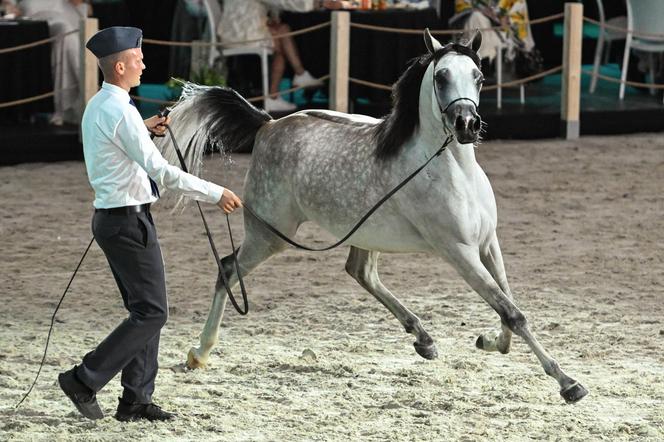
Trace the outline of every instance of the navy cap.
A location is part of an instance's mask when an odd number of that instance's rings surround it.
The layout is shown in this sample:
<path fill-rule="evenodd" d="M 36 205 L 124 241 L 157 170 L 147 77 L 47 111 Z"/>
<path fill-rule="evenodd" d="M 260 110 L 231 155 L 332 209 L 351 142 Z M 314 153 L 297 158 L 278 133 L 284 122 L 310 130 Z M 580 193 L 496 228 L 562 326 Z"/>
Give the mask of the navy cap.
<path fill-rule="evenodd" d="M 115 53 L 123 51 L 127 49 L 140 48 L 142 43 L 142 30 L 134 27 L 127 27 L 113 26 L 102 30 L 98 32 L 89 39 L 85 46 L 98 58 L 102 58 Z"/>

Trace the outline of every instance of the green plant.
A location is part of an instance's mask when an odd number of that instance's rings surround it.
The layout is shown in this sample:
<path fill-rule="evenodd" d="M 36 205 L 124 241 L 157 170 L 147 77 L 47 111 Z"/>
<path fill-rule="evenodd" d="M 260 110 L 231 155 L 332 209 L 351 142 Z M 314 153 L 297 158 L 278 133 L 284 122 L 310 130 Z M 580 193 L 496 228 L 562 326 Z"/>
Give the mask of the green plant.
<path fill-rule="evenodd" d="M 210 86 L 222 86 L 226 85 L 226 79 L 224 75 L 218 70 L 212 67 L 207 66 L 203 66 L 195 72 L 191 77 L 191 81 L 198 84 Z"/>

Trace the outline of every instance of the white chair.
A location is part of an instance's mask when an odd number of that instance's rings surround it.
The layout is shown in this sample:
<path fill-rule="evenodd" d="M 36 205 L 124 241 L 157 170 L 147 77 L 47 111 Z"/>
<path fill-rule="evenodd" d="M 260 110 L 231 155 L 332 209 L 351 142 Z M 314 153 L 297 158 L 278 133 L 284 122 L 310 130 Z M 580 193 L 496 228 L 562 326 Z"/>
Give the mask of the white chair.
<path fill-rule="evenodd" d="M 269 56 L 273 53 L 272 48 L 264 46 L 248 45 L 243 46 L 235 46 L 221 49 L 219 52 L 219 46 L 213 46 L 210 51 L 209 60 L 210 65 L 214 64 L 214 60 L 221 54 L 225 57 L 229 57 L 241 55 L 257 55 L 261 61 L 261 70 L 263 95 L 267 97 L 269 94 L 269 68 L 268 64 Z M 207 11 L 211 43 L 218 43 L 217 39 L 218 31 L 217 26 L 221 17 L 221 8 L 218 0 L 204 0 L 204 4 Z"/>
<path fill-rule="evenodd" d="M 630 31 L 627 35 L 623 60 L 619 98 L 623 101 L 625 90 L 625 83 L 628 67 L 630 51 L 633 48 L 650 54 L 650 70 L 651 80 L 654 84 L 654 60 L 653 53 L 658 52 L 664 52 L 664 37 L 652 37 L 639 35 L 639 33 L 656 34 L 664 34 L 664 1 L 660 0 L 627 0 L 627 29 Z M 650 89 L 653 94 L 655 89 Z"/>
<path fill-rule="evenodd" d="M 503 44 L 497 49 L 496 56 L 496 76 L 497 86 L 496 90 L 497 108 L 502 110 L 502 73 L 503 69 L 502 64 L 502 53 L 504 49 Z M 523 83 L 519 85 L 520 95 L 520 103 L 521 105 L 525 104 L 525 86 Z"/>
<path fill-rule="evenodd" d="M 596 0 L 600 24 L 598 39 L 595 53 L 594 62 L 589 92 L 593 94 L 596 89 L 598 75 L 605 43 L 606 43 L 606 51 L 604 54 L 604 64 L 608 63 L 608 58 L 610 54 L 612 41 L 625 40 L 626 34 L 610 28 L 606 28 L 605 24 L 625 29 L 627 26 L 627 20 L 626 16 L 613 17 L 607 21 L 606 18 L 602 0 Z"/>

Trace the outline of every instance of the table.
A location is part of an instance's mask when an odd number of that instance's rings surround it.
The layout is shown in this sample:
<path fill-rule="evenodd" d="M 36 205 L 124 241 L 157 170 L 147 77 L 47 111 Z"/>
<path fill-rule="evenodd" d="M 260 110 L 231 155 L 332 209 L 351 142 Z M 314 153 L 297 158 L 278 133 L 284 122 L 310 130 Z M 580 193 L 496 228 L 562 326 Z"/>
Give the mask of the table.
<path fill-rule="evenodd" d="M 51 65 L 51 44 L 46 44 L 0 55 L 0 102 L 5 102 L 17 100 L 43 94 L 53 90 L 53 83 Z M 0 48 L 8 48 L 44 39 L 49 37 L 49 28 L 46 21 L 17 20 L 13 21 L 0 20 Z M 27 121 L 34 112 L 53 112 L 53 97 L 14 107 L 0 108 L 0 124 L 23 122 Z"/>
<path fill-rule="evenodd" d="M 393 84 L 405 70 L 409 60 L 426 52 L 423 34 L 400 34 L 361 29 L 351 27 L 350 48 L 350 77 L 386 85 Z M 374 11 L 351 11 L 351 22 L 387 27 L 410 29 L 443 29 L 443 24 L 438 17 L 434 8 L 419 10 L 393 9 Z M 317 77 L 329 74 L 330 42 L 330 28 L 329 27 L 295 37 L 304 67 Z M 313 11 L 305 13 L 282 12 L 282 20 L 295 30 L 315 25 L 331 19 L 331 11 Z M 350 83 L 349 92 L 350 98 L 367 98 L 372 101 L 380 102 L 389 101 L 390 92 Z M 446 35 L 440 39 L 444 44 Z"/>

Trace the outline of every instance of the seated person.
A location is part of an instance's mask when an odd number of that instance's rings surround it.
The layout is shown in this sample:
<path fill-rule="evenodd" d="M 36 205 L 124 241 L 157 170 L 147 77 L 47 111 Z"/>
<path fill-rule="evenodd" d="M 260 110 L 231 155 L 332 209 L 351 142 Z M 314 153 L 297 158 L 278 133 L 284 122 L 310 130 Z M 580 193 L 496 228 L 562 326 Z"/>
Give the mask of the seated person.
<path fill-rule="evenodd" d="M 503 26 L 505 30 L 482 31 L 482 42 L 479 52 L 480 58 L 488 58 L 490 62 L 494 60 L 500 47 L 505 49 L 505 56 L 508 62 L 514 61 L 518 54 L 531 54 L 535 57 L 535 45 L 530 28 L 526 0 L 455 0 L 455 16 L 450 19 L 451 24 L 463 23 L 463 28 L 469 31 L 498 26 Z M 525 67 L 514 66 L 517 71 L 527 68 Z"/>
<path fill-rule="evenodd" d="M 82 106 L 79 88 L 80 68 L 80 38 L 78 34 L 74 33 L 52 43 L 52 63 L 55 111 L 50 122 L 55 125 L 61 125 L 65 122 L 75 124 L 80 122 Z M 48 21 L 51 37 L 78 29 L 80 20 L 91 14 L 91 7 L 83 0 L 21 0 L 17 3 L 13 0 L 3 0 L 3 2 L 12 3 L 15 8 L 17 15 L 21 15 L 36 19 Z"/>
<path fill-rule="evenodd" d="M 265 110 L 270 111 L 290 111 L 296 109 L 295 105 L 282 99 L 278 94 L 279 84 L 283 76 L 287 61 L 294 70 L 293 85 L 306 87 L 322 85 L 320 81 L 314 78 L 303 66 L 296 47 L 292 37 L 278 38 L 270 37 L 291 31 L 288 25 L 280 22 L 278 18 L 278 10 L 309 11 L 315 8 L 340 9 L 342 3 L 338 0 L 225 0 L 219 27 L 219 36 L 222 42 L 237 42 L 264 38 L 263 42 L 252 43 L 258 45 L 266 45 L 272 48 L 274 52 L 271 69 L 270 96 L 265 101 Z"/>

